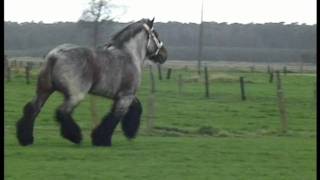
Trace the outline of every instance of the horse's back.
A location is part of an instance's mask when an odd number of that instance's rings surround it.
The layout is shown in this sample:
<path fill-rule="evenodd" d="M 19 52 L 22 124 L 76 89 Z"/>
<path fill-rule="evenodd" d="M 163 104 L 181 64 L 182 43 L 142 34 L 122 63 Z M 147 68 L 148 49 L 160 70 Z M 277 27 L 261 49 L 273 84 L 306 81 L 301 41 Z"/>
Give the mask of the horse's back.
<path fill-rule="evenodd" d="M 72 44 L 61 44 L 53 49 L 48 53 L 46 57 L 48 61 L 48 58 L 54 56 L 57 58 L 66 60 L 70 61 L 71 60 L 86 58 L 89 58 L 93 56 L 93 50 L 87 47 L 83 47 L 78 45 Z"/>

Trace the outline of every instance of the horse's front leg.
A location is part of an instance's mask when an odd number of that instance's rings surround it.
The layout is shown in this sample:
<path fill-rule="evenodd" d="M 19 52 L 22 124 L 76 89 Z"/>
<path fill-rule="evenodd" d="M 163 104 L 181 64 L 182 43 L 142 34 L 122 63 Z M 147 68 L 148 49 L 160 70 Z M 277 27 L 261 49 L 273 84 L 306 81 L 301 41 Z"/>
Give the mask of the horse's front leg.
<path fill-rule="evenodd" d="M 93 130 L 91 136 L 92 140 L 92 144 L 96 146 L 111 146 L 111 140 L 114 130 L 121 119 L 123 118 L 132 102 L 134 98 L 134 95 L 127 95 L 129 96 L 124 96 L 114 101 L 111 111 L 103 118 L 101 123 Z"/>

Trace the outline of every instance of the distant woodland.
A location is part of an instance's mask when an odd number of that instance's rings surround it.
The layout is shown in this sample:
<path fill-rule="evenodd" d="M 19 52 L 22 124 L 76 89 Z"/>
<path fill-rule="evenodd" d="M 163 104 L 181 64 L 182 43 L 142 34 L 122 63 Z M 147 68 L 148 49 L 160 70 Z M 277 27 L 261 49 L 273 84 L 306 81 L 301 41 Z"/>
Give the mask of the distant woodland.
<path fill-rule="evenodd" d="M 236 23 L 232 24 L 211 22 L 204 22 L 203 47 L 202 59 L 207 60 L 218 61 L 222 60 L 227 61 L 269 62 L 301 62 L 316 63 L 316 25 L 275 23 L 255 24 L 240 24 Z M 29 22 L 31 23 L 25 23 L 5 22 L 4 31 L 4 42 L 5 52 L 7 56 L 39 56 L 43 57 L 49 50 L 62 43 L 72 43 L 92 47 L 92 28 L 90 28 L 90 22 L 62 22 L 51 24 Z M 167 23 L 155 23 L 155 29 L 160 33 L 160 39 L 164 42 L 169 54 L 169 59 L 180 60 L 193 60 L 197 59 L 197 55 L 199 35 L 199 24 L 191 23 L 169 22 Z M 109 40 L 113 34 L 128 24 L 127 23 L 111 22 L 104 22 L 101 27 L 100 31 L 98 44 L 102 44 Z"/>

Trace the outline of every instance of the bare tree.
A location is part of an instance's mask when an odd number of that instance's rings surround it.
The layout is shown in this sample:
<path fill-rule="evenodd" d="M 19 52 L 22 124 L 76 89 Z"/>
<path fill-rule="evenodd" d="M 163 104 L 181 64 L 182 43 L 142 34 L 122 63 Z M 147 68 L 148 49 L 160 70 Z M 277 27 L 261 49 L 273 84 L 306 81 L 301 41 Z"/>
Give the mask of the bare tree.
<path fill-rule="evenodd" d="M 201 72 L 201 62 L 202 58 L 203 44 L 203 0 L 202 0 L 201 9 L 201 21 L 199 27 L 199 33 L 198 48 L 198 56 L 197 54 L 198 62 L 198 73 L 200 76 Z"/>
<path fill-rule="evenodd" d="M 94 49 L 95 48 L 97 47 L 100 27 L 101 27 L 102 23 L 107 22 L 112 20 L 111 13 L 112 7 L 116 7 L 110 3 L 110 0 L 101 0 L 95 1 L 97 0 L 92 0 L 89 4 L 89 8 L 84 10 L 80 18 L 79 23 L 81 25 L 86 27 L 90 29 L 92 29 L 93 35 L 92 33 L 93 41 L 92 45 Z M 98 123 L 97 102 L 97 98 L 93 96 L 90 96 L 91 111 L 91 115 L 93 123 L 93 129 Z"/>
<path fill-rule="evenodd" d="M 95 1 L 97 0 L 92 0 L 89 4 L 89 8 L 84 10 L 80 18 L 79 22 L 83 25 L 89 26 L 92 30 L 93 34 L 92 33 L 93 39 L 93 47 L 97 47 L 97 42 L 99 35 L 99 31 L 102 23 L 107 22 L 113 20 L 111 16 L 112 8 L 115 8 L 116 6 L 111 4 L 110 0 L 101 0 Z"/>

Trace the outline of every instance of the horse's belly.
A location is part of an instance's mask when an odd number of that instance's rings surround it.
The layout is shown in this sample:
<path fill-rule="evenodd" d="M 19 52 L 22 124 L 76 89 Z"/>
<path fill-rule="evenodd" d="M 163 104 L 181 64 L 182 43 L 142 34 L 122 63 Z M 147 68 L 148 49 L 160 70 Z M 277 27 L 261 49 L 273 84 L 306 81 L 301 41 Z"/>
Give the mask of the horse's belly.
<path fill-rule="evenodd" d="M 99 80 L 94 83 L 89 93 L 94 94 L 100 96 L 111 98 L 116 98 L 117 96 L 121 96 L 131 94 L 135 94 L 136 91 L 138 87 L 139 82 L 139 78 L 135 78 L 135 76 L 131 74 L 127 74 L 123 75 L 124 74 L 118 74 L 117 72 L 113 71 L 109 71 L 108 75 L 107 73 L 102 75 L 98 78 Z"/>
<path fill-rule="evenodd" d="M 89 92 L 91 94 L 97 95 L 98 96 L 102 96 L 108 98 L 114 98 L 116 94 L 116 92 L 115 92 L 111 89 L 107 87 L 102 87 L 96 86 L 92 88 Z"/>

